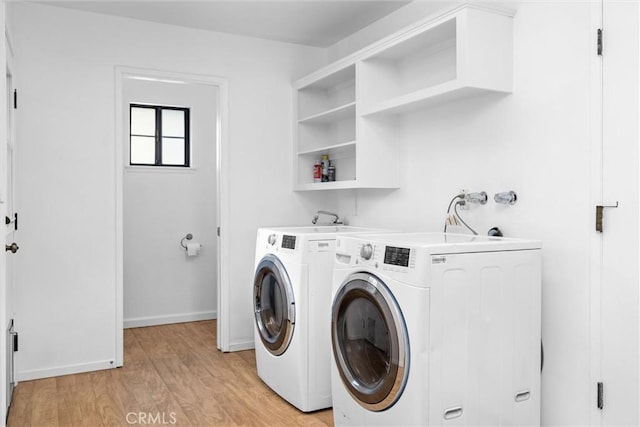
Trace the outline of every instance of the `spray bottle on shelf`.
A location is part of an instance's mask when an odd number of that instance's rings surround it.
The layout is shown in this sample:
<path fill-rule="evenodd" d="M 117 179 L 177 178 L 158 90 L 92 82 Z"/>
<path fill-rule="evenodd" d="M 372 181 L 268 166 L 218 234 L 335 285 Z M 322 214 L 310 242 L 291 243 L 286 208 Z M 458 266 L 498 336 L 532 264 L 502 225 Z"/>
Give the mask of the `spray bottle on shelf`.
<path fill-rule="evenodd" d="M 322 167 L 322 177 L 321 181 L 324 182 L 328 182 L 329 180 L 329 168 L 330 162 L 327 154 L 323 154 L 322 157 L 321 163 Z"/>

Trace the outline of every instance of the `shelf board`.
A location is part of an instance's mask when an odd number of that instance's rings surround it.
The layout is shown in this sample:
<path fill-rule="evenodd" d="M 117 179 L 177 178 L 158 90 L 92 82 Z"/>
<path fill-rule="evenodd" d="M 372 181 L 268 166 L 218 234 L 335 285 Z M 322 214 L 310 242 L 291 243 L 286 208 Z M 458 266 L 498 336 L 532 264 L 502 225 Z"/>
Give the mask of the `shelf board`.
<path fill-rule="evenodd" d="M 299 124 L 314 124 L 329 123 L 337 121 L 351 117 L 355 117 L 355 107 L 356 103 L 354 101 L 320 113 L 297 120 Z"/>
<path fill-rule="evenodd" d="M 404 40 L 389 46 L 365 59 L 366 60 L 387 60 L 394 61 L 405 58 L 419 52 L 423 52 L 435 51 L 447 46 L 455 46 L 456 42 L 456 32 L 457 18 L 454 16 L 449 20 L 439 24 L 434 27 L 423 29 L 422 33 L 414 35 Z"/>
<path fill-rule="evenodd" d="M 467 98 L 489 92 L 501 92 L 496 90 L 466 85 L 456 79 L 439 85 L 419 90 L 383 101 L 377 103 L 367 108 L 366 106 L 362 108 L 362 116 L 386 115 L 403 113 L 459 99 Z"/>
<path fill-rule="evenodd" d="M 298 87 L 298 90 L 302 91 L 309 90 L 326 90 L 331 88 L 351 81 L 355 81 L 355 64 L 350 64 L 344 68 L 324 74 L 322 77 L 318 77 L 314 80 Z"/>
<path fill-rule="evenodd" d="M 395 183 L 387 185 L 364 185 L 360 182 L 356 180 L 342 180 L 342 181 L 311 183 L 297 184 L 293 190 L 295 191 L 336 190 L 337 189 L 356 189 L 360 188 L 379 189 L 398 189 L 399 185 Z"/>
<path fill-rule="evenodd" d="M 340 181 L 326 182 L 297 184 L 295 190 L 296 191 L 322 190 L 343 189 L 349 189 L 356 188 L 357 184 L 357 180 L 342 180 Z"/>
<path fill-rule="evenodd" d="M 348 141 L 350 142 L 341 143 L 322 147 L 317 149 L 301 151 L 297 153 L 300 156 L 319 154 L 334 150 L 337 150 L 353 146 L 355 147 L 356 141 Z"/>

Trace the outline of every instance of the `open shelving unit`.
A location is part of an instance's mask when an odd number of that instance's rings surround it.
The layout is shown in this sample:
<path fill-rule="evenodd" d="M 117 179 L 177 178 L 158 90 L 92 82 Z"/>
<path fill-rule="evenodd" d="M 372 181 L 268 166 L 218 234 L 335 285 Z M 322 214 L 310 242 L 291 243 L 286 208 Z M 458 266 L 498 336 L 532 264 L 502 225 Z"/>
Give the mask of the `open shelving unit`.
<path fill-rule="evenodd" d="M 295 119 L 294 190 L 355 188 L 397 188 L 399 184 L 397 129 L 398 116 L 405 113 L 487 93 L 511 93 L 512 86 L 512 13 L 465 5 L 437 17 L 432 17 L 381 40 L 342 60 L 296 82 L 294 88 L 298 114 Z M 336 182 L 313 183 L 313 165 L 319 161 L 323 154 L 328 154 L 336 168 Z"/>
<path fill-rule="evenodd" d="M 356 139 L 356 67 L 354 63 L 319 74 L 319 78 L 312 78 L 308 83 L 299 85 L 297 89 L 297 119 L 296 128 L 297 140 L 295 157 L 296 171 L 296 190 L 338 188 L 348 188 L 354 185 L 355 179 Z M 327 154 L 336 168 L 336 182 L 313 183 L 313 166 L 320 161 L 323 154 Z"/>

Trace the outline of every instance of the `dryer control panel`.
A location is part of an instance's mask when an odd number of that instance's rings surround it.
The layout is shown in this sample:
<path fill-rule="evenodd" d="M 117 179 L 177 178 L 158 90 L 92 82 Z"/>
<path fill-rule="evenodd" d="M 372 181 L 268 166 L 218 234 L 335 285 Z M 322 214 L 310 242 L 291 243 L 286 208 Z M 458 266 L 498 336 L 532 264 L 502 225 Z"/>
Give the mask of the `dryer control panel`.
<path fill-rule="evenodd" d="M 409 248 L 396 247 L 390 246 L 386 246 L 384 256 L 384 264 L 395 265 L 393 266 L 409 267 L 410 253 L 411 252 Z"/>
<path fill-rule="evenodd" d="M 404 276 L 416 270 L 417 249 L 415 247 L 390 245 L 364 239 L 348 238 L 339 237 L 337 241 L 335 259 L 338 266 L 343 265 L 359 266 L 365 268 L 392 273 L 398 273 Z"/>
<path fill-rule="evenodd" d="M 409 248 L 403 247 L 389 246 L 372 243 L 362 243 L 359 247 L 359 256 L 356 260 L 356 264 L 365 265 L 373 268 L 401 272 L 406 271 L 406 269 L 415 267 L 415 252 Z"/>

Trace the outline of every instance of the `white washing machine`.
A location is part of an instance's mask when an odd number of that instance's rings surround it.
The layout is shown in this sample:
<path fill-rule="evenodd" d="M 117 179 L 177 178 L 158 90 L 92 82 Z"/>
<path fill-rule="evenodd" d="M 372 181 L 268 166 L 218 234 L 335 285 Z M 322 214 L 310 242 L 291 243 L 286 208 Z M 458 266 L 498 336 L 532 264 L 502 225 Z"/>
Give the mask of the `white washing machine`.
<path fill-rule="evenodd" d="M 255 321 L 255 352 L 258 375 L 265 383 L 282 397 L 299 409 L 306 412 L 331 407 L 330 363 L 331 357 L 330 324 L 332 276 L 336 236 L 341 233 L 383 232 L 379 229 L 344 226 L 315 226 L 310 227 L 276 228 L 261 228 L 257 232 L 256 258 L 253 293 Z"/>
<path fill-rule="evenodd" d="M 331 330 L 333 354 L 331 369 L 334 421 L 336 425 L 383 426 L 428 425 L 494 425 L 540 425 L 541 243 L 537 241 L 436 233 L 341 236 L 336 243 Z"/>

